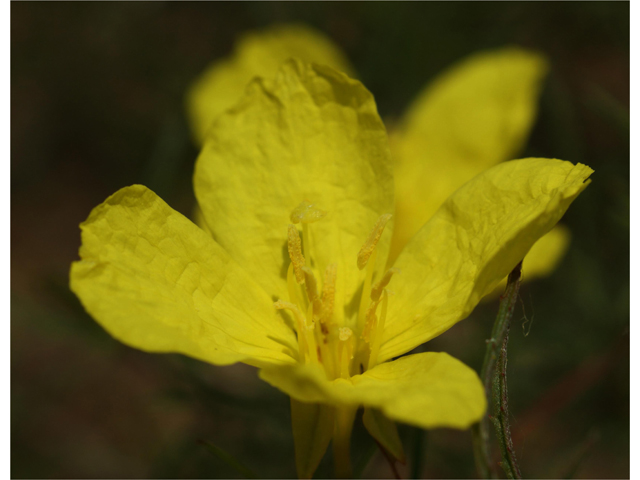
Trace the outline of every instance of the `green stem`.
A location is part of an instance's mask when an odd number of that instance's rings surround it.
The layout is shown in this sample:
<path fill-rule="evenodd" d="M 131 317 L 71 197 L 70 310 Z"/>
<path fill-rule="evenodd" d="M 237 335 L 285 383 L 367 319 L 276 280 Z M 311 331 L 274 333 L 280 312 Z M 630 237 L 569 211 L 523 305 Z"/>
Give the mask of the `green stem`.
<path fill-rule="evenodd" d="M 334 468 L 336 478 L 353 478 L 350 454 L 350 442 L 353 425 L 357 409 L 348 407 L 336 407 L 335 426 L 333 440 Z"/>
<path fill-rule="evenodd" d="M 493 389 L 494 414 L 493 420 L 503 461 L 500 464 L 509 478 L 522 479 L 520 470 L 516 460 L 510 431 L 508 401 L 506 368 L 507 370 L 507 348 L 509 336 L 509 324 L 507 327 L 501 349 L 498 364 L 494 374 Z"/>
<path fill-rule="evenodd" d="M 519 262 L 509 275 L 505 291 L 500 298 L 499 311 L 493 326 L 491 338 L 486 341 L 487 345 L 480 376 L 484 386 L 485 394 L 489 396 L 493 374 L 498 356 L 498 345 L 502 345 L 507 329 L 512 317 L 518 297 L 520 285 L 522 262 Z M 478 473 L 481 478 L 497 478 L 496 473 L 492 468 L 489 452 L 489 431 L 487 415 L 482 420 L 472 427 L 473 450 L 475 462 Z"/>
<path fill-rule="evenodd" d="M 489 443 L 488 432 L 487 418 L 486 416 L 480 421 L 472 426 L 472 442 L 475 464 L 479 479 L 480 478 L 486 479 L 493 478 L 497 478 L 490 466 L 490 461 L 488 449 L 488 441 Z"/>

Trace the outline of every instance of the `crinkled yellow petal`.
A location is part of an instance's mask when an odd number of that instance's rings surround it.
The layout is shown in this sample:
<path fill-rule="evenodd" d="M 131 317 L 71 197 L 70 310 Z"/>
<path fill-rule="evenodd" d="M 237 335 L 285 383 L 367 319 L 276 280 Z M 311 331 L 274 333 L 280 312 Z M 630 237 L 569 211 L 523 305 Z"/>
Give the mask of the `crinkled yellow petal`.
<path fill-rule="evenodd" d="M 256 76 L 271 78 L 275 75 L 280 65 L 289 58 L 298 58 L 304 61 L 327 65 L 348 74 L 353 72 L 351 65 L 339 48 L 329 38 L 318 31 L 302 25 L 281 25 L 269 27 L 265 30 L 247 33 L 238 41 L 232 56 L 212 64 L 196 81 L 187 96 L 187 108 L 194 137 L 199 145 L 203 144 L 207 131 L 216 117 L 221 113 L 235 104 L 243 94 L 247 84 Z"/>
<path fill-rule="evenodd" d="M 298 400 L 340 406 L 364 406 L 381 410 L 389 419 L 426 428 L 447 427 L 465 429 L 481 418 L 486 408 L 486 401 L 482 385 L 475 371 L 446 353 L 427 352 L 403 357 L 393 361 L 380 364 L 362 374 L 346 379 L 327 380 L 322 369 L 311 364 L 302 364 L 262 369 L 259 374 L 262 379 Z"/>
<path fill-rule="evenodd" d="M 312 478 L 314 473 L 323 457 L 334 433 L 334 409 L 326 405 L 315 403 L 304 403 L 291 398 L 291 414 L 293 434 L 295 448 L 296 466 L 298 478 L 303 479 Z"/>
<path fill-rule="evenodd" d="M 210 236 L 168 205 L 148 188 L 138 185 L 121 189 L 93 210 L 82 226 L 81 260 L 72 264 L 69 284 L 88 312 L 113 336 L 127 345 L 150 352 L 176 352 L 219 365 L 241 361 L 258 366 L 293 363 L 297 355 L 295 335 L 273 308 L 271 299 L 229 256 Z"/>
<path fill-rule="evenodd" d="M 568 248 L 571 236 L 570 232 L 566 226 L 558 224 L 547 234 L 538 240 L 524 258 L 522 270 L 523 276 L 523 280 L 530 280 L 549 275 L 557 266 Z M 485 298 L 489 300 L 493 299 L 502 293 L 506 286 L 506 278 Z"/>
<path fill-rule="evenodd" d="M 527 253 L 538 239 L 551 230 L 580 192 L 591 182 L 587 179 L 594 170 L 584 165 L 550 159 L 531 158 L 502 163 L 484 172 L 455 192 L 409 242 L 395 263 L 402 273 L 393 278 L 395 296 L 390 298 L 379 358 L 384 360 L 404 353 L 445 331 L 460 320 L 467 317 L 482 297 L 491 292 Z"/>
<path fill-rule="evenodd" d="M 194 178 L 195 193 L 207 224 L 216 240 L 271 296 L 287 299 L 286 274 L 289 263 L 287 232 L 291 213 L 305 200 L 327 214 L 321 219 L 308 225 L 312 256 L 305 261 L 315 272 L 316 278 L 322 279 L 327 265 L 337 263 L 335 305 L 345 305 L 351 301 L 365 274 L 356 268 L 357 255 L 379 217 L 393 210 L 393 190 L 392 169 L 385 128 L 378 115 L 373 97 L 361 83 L 328 67 L 291 60 L 283 65 L 273 83 L 258 79 L 251 83 L 243 100 L 231 110 L 221 115 L 211 129 L 206 143 L 197 161 Z M 392 226 L 390 221 L 378 245 L 378 262 L 382 268 L 386 259 Z M 338 320 L 344 313 L 343 308 L 335 310 Z M 305 244 L 303 248 L 305 257 L 309 257 Z"/>
<path fill-rule="evenodd" d="M 485 169 L 500 162 L 513 158 L 522 148 L 535 118 L 541 82 L 547 70 L 546 60 L 538 54 L 518 48 L 505 48 L 474 55 L 442 74 L 421 93 L 408 111 L 400 128 L 392 136 L 391 145 L 396 167 L 395 173 L 396 191 L 396 227 L 392 244 L 392 259 L 396 258 L 405 244 L 432 215 L 453 191 Z"/>

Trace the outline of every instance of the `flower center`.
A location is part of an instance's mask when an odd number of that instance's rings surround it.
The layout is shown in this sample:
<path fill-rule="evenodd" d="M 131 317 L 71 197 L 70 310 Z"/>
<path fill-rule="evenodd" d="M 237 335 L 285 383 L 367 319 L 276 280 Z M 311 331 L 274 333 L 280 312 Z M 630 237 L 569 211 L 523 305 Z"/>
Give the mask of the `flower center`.
<path fill-rule="evenodd" d="M 303 363 L 316 363 L 322 365 L 329 379 L 348 378 L 375 366 L 382 338 L 389 294 L 386 288 L 397 269 L 390 269 L 374 284 L 377 245 L 391 214 L 385 214 L 380 217 L 357 255 L 356 263 L 359 270 L 366 270 L 357 318 L 350 322 L 354 329 L 340 323 L 334 314 L 336 282 L 338 272 L 336 264 L 330 264 L 325 268 L 320 291 L 313 266 L 310 224 L 322 219 L 327 214 L 308 201 L 304 201 L 290 213 L 292 224 L 288 224 L 288 249 L 290 260 L 287 275 L 289 301 L 278 300 L 274 304 L 275 308 L 287 310 L 292 314 L 294 328 L 298 341 L 299 361 Z M 296 225 L 302 224 L 302 242 Z"/>

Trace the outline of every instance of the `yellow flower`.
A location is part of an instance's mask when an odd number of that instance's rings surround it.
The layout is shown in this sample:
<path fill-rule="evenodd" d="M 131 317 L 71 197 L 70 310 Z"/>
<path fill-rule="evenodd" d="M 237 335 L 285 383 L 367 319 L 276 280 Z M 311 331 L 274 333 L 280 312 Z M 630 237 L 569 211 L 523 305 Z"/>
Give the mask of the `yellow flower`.
<path fill-rule="evenodd" d="M 548 69 L 546 59 L 541 55 L 521 48 L 509 47 L 472 55 L 441 74 L 421 92 L 391 134 L 390 146 L 394 163 L 396 202 L 394 211 L 395 223 L 390 259 L 395 259 L 407 242 L 455 190 L 487 168 L 516 156 L 522 151 L 535 118 L 541 85 Z M 230 58 L 213 64 L 198 80 L 188 95 L 188 110 L 193 132 L 199 144 L 203 143 L 206 131 L 216 117 L 240 98 L 248 81 L 254 76 L 272 78 L 281 63 L 290 57 L 326 65 L 350 75 L 354 70 L 336 45 L 319 32 L 300 25 L 280 25 L 244 35 Z M 525 259 L 523 269 L 527 280 L 551 273 L 566 251 L 570 237 L 569 229 L 559 225 L 535 244 Z"/>
<path fill-rule="evenodd" d="M 393 230 L 394 182 L 385 128 L 377 113 L 373 97 L 360 82 L 330 68 L 289 59 L 272 80 L 257 79 L 250 83 L 243 98 L 212 125 L 196 165 L 194 188 L 208 231 L 197 227 L 142 185 L 123 188 L 93 210 L 82 226 L 81 258 L 71 268 L 71 287 L 91 315 L 116 338 L 129 345 L 150 352 L 177 352 L 221 366 L 241 361 L 260 368 L 259 377 L 291 396 L 298 474 L 310 478 L 332 439 L 338 475 L 350 475 L 349 440 L 357 407 L 365 406 L 364 421 L 370 433 L 397 458 L 403 458 L 402 449 L 393 420 L 428 428 L 441 427 L 465 428 L 480 419 L 486 408 L 482 384 L 474 371 L 445 353 L 428 352 L 396 358 L 448 329 L 471 312 L 483 295 L 492 290 L 525 255 L 535 241 L 551 229 L 588 182 L 591 168 L 558 160 L 526 159 L 503 163 L 484 172 L 453 194 L 410 241 L 392 265 L 387 262 Z"/>

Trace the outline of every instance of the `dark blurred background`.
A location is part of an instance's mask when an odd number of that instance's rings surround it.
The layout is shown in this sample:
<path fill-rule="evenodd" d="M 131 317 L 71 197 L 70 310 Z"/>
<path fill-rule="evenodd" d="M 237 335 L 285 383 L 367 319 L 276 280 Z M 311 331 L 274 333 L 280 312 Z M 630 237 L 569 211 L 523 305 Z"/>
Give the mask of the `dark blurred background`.
<path fill-rule="evenodd" d="M 553 65 L 542 95 L 539 117 L 524 156 L 545 156 L 585 163 L 594 168 L 593 182 L 571 207 L 563 220 L 573 233 L 572 246 L 551 278 L 525 284 L 522 290 L 523 309 L 515 314 L 509 353 L 509 386 L 515 447 L 525 477 L 625 478 L 629 471 L 629 2 L 506 3 L 295 3 L 11 3 L 11 419 L 11 477 L 238 477 L 238 473 L 197 442 L 208 439 L 263 477 L 292 477 L 295 473 L 287 396 L 259 381 L 253 367 L 214 367 L 176 355 L 152 355 L 133 350 L 112 339 L 87 315 L 68 288 L 68 266 L 76 258 L 80 240 L 78 224 L 111 193 L 134 182 L 148 185 L 177 210 L 190 215 L 194 201 L 190 180 L 197 151 L 191 142 L 184 111 L 184 95 L 191 82 L 210 62 L 229 54 L 239 33 L 278 22 L 301 22 L 322 30 L 342 47 L 375 97 L 382 117 L 390 122 L 401 114 L 417 92 L 435 75 L 464 56 L 480 49 L 516 44 L 544 52 Z M 410 459 L 402 474 L 445 478 L 474 476 L 470 433 L 443 429 L 424 432 L 404 425 L 400 430 Z M 422 348 L 447 351 L 478 370 L 498 303 L 482 304 L 470 318 Z M 352 450 L 356 462 L 371 449 L 371 440 L 357 426 Z M 363 474 L 372 477 L 390 477 L 392 472 L 377 452 Z M 528 337 L 521 326 L 525 313 L 533 323 Z M 326 458 L 317 476 L 331 475 L 330 465 Z"/>

